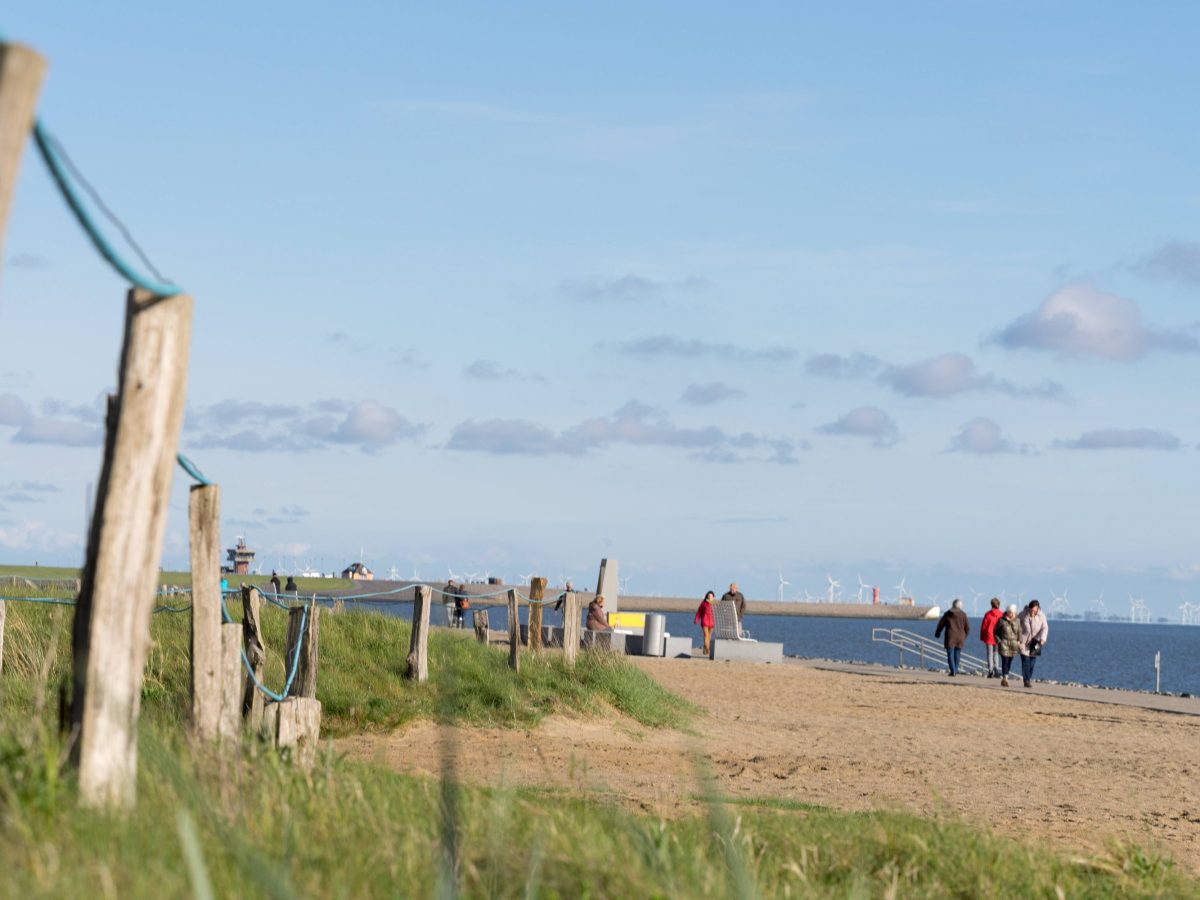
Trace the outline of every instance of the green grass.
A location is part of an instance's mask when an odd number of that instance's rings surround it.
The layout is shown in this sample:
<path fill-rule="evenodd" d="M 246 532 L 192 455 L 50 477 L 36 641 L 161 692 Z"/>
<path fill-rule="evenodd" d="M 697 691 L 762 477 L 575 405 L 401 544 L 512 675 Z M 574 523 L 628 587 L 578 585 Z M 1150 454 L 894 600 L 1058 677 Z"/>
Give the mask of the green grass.
<path fill-rule="evenodd" d="M 15 576 L 31 579 L 78 579 L 81 574 L 80 568 L 21 565 L 0 565 L 0 577 Z M 331 592 L 345 591 L 363 583 L 340 578 L 308 578 L 300 577 L 295 579 L 300 592 L 325 594 Z M 157 582 L 170 586 L 191 586 L 191 572 L 161 571 Z M 270 575 L 228 575 L 229 583 L 235 587 L 243 583 L 263 588 L 269 585 Z M 0 592 L 7 593 L 7 587 L 3 587 Z"/>
<path fill-rule="evenodd" d="M 462 787 L 454 771 L 451 747 L 443 780 L 398 775 L 382 767 L 337 759 L 326 745 L 313 772 L 300 772 L 265 746 L 252 742 L 232 759 L 197 752 L 185 739 L 182 710 L 187 709 L 187 614 L 156 615 L 144 694 L 138 808 L 126 816 L 80 810 L 54 722 L 54 686 L 68 668 L 71 609 L 10 603 L 0 705 L 0 897 L 186 897 L 207 881 L 216 897 L 359 897 L 459 895 L 471 897 L 1119 897 L 1200 896 L 1200 886 L 1159 855 L 1116 844 L 1104 856 L 1079 859 L 1048 848 L 1001 838 L 949 818 L 921 818 L 895 813 L 845 814 L 789 800 L 765 798 L 715 799 L 702 767 L 682 814 L 667 819 L 632 811 L 608 796 L 544 788 L 512 790 Z M 519 676 L 508 670 L 505 652 L 475 644 L 470 635 L 436 632 L 431 640 L 429 685 L 413 686 L 401 678 L 409 637 L 408 624 L 376 614 L 341 612 L 322 619 L 319 694 L 325 707 L 324 734 L 388 728 L 415 718 L 525 727 L 553 711 L 601 715 L 616 707 L 646 726 L 688 727 L 695 711 L 621 660 L 585 653 L 572 673 L 554 653 L 524 656 Z M 269 683 L 281 686 L 284 613 L 271 608 L 265 614 Z"/>

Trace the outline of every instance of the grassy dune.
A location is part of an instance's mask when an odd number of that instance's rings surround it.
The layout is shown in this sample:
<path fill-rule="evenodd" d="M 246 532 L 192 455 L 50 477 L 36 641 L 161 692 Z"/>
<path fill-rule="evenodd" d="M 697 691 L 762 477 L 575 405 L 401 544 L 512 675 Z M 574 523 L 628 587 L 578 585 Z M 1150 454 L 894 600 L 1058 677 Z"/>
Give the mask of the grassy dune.
<path fill-rule="evenodd" d="M 635 813 L 603 798 L 560 791 L 463 788 L 454 776 L 453 747 L 448 747 L 442 781 L 398 775 L 380 767 L 345 762 L 324 749 L 315 771 L 306 775 L 265 747 L 250 744 L 236 759 L 223 759 L 189 748 L 182 729 L 187 692 L 187 613 L 156 615 L 145 690 L 138 808 L 127 817 L 78 810 L 54 720 L 54 687 L 68 667 L 70 608 L 11 603 L 0 693 L 0 897 L 73 896 L 153 897 L 446 896 L 668 897 L 829 896 L 1003 897 L 1020 896 L 1197 896 L 1200 888 L 1165 859 L 1123 846 L 1101 859 L 1070 859 L 952 822 L 892 814 L 844 814 L 793 803 L 711 801 L 703 768 L 696 769 L 694 812 L 669 820 Z M 614 706 L 648 726 L 688 727 L 696 713 L 623 661 L 585 655 L 573 673 L 549 654 L 525 658 L 520 676 L 508 671 L 504 654 L 459 634 L 435 633 L 431 642 L 431 684 L 418 689 L 399 678 L 408 641 L 408 624 L 374 614 L 338 613 L 322 620 L 319 687 L 327 732 L 386 729 L 416 717 L 524 727 L 553 711 L 600 716 Z M 272 659 L 266 680 L 281 686 L 284 614 L 270 609 L 264 625 Z"/>

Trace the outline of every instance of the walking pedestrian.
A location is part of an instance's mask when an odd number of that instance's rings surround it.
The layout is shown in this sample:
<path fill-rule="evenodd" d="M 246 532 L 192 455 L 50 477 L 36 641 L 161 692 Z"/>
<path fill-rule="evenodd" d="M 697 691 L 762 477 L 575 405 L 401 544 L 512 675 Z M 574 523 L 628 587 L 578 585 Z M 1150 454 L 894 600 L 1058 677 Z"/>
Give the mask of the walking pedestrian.
<path fill-rule="evenodd" d="M 743 623 L 745 614 L 746 604 L 744 596 L 738 588 L 737 582 L 730 584 L 729 590 L 722 596 L 721 601 L 734 601 L 739 628 Z"/>
<path fill-rule="evenodd" d="M 1040 656 L 1048 637 L 1048 620 L 1041 610 L 1040 602 L 1034 598 L 1019 615 L 1020 627 L 1020 650 L 1023 681 L 1025 689 L 1031 687 L 1034 669 L 1037 660 Z"/>
<path fill-rule="evenodd" d="M 458 586 L 452 577 L 447 582 L 442 591 L 443 597 L 443 603 L 447 619 L 447 626 L 452 628 L 455 627 L 456 612 L 458 600 L 460 594 Z"/>
<path fill-rule="evenodd" d="M 994 633 L 997 649 L 1000 659 L 1001 687 L 1009 687 L 1008 677 L 1014 657 L 1020 653 L 1020 623 L 1018 619 L 1018 612 L 1016 604 L 1010 604 L 1004 614 L 995 622 Z"/>
<path fill-rule="evenodd" d="M 994 631 L 997 622 L 1003 615 L 999 598 L 992 597 L 991 607 L 982 619 L 980 633 L 980 639 L 986 646 L 987 654 L 988 678 L 1000 677 L 999 656 Z"/>
<path fill-rule="evenodd" d="M 703 635 L 703 651 L 706 656 L 710 655 L 712 634 L 715 626 L 715 618 L 712 603 L 715 597 L 715 592 L 710 590 L 706 593 L 697 610 L 694 619 L 694 624 L 700 624 Z"/>
<path fill-rule="evenodd" d="M 946 612 L 939 621 L 935 631 L 935 638 L 944 634 L 943 638 L 949 669 L 949 675 L 953 677 L 958 674 L 961 652 L 970 629 L 968 619 L 962 608 L 962 601 L 956 598 L 953 602 L 951 609 Z"/>

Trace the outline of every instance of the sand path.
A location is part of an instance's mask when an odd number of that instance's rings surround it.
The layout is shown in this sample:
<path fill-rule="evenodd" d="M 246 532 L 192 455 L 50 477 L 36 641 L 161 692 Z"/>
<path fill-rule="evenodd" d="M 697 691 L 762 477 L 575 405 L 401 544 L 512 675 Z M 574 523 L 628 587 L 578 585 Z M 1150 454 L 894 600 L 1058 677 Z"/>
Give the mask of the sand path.
<path fill-rule="evenodd" d="M 449 730 L 457 745 L 463 777 L 477 783 L 539 784 L 613 792 L 630 805 L 667 814 L 691 805 L 698 788 L 693 756 L 699 752 L 723 794 L 782 797 L 845 810 L 900 809 L 923 814 L 948 812 L 1004 834 L 1043 838 L 1076 850 L 1100 850 L 1113 837 L 1166 851 L 1191 872 L 1200 873 L 1200 718 L 1044 696 L 1015 687 L 1002 692 L 914 678 L 902 672 L 878 677 L 821 670 L 801 663 L 778 666 L 638 659 L 637 664 L 675 693 L 693 699 L 704 711 L 692 734 L 646 729 L 623 717 L 603 721 L 553 717 L 531 730 L 450 728 L 420 722 L 390 735 L 360 735 L 336 741 L 336 749 L 352 758 L 378 761 L 403 771 L 437 774 L 441 742 Z M 995 781 L 1007 771 L 1006 803 L 995 803 Z"/>

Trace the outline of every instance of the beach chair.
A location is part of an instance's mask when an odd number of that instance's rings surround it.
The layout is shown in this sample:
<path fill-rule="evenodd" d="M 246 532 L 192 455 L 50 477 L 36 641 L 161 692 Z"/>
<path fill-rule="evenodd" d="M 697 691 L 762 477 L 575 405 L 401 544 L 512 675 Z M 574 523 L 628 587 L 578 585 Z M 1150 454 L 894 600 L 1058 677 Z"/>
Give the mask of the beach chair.
<path fill-rule="evenodd" d="M 723 601 L 716 602 L 715 617 L 715 625 L 713 637 L 722 640 L 756 642 L 755 639 L 749 638 L 749 633 L 743 630 L 737 616 L 736 605 L 734 601 Z"/>

